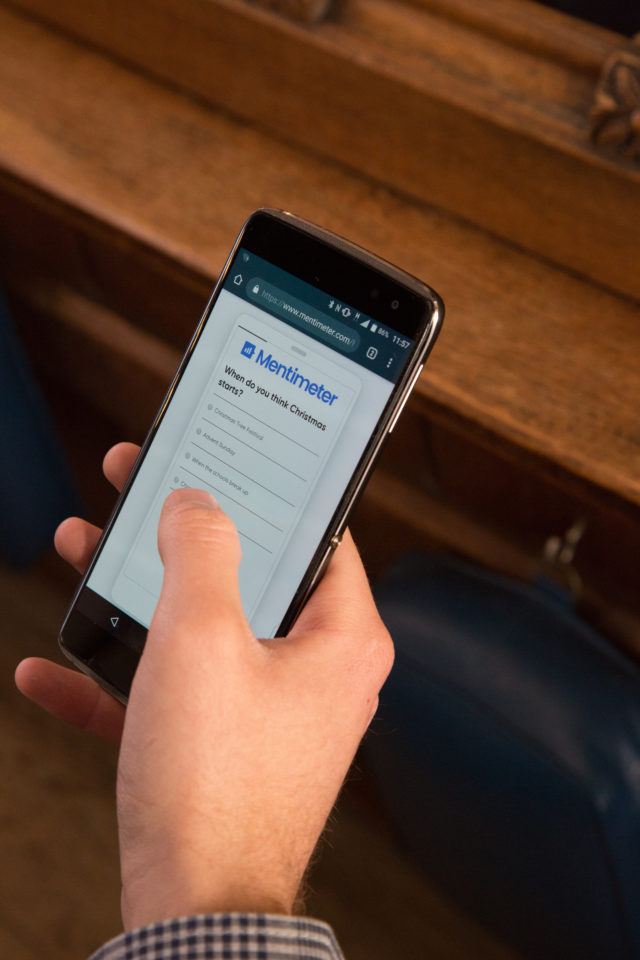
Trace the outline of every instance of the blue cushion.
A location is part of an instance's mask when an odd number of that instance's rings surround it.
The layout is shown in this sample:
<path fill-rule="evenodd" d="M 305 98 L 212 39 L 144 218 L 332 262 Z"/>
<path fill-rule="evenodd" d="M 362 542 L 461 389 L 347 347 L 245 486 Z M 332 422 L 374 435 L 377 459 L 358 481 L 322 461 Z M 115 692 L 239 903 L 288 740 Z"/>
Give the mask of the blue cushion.
<path fill-rule="evenodd" d="M 561 595 L 542 587 L 523 585 L 448 557 L 416 556 L 403 558 L 379 583 L 376 593 L 380 611 L 396 642 L 398 660 L 382 695 L 379 720 L 367 742 L 366 754 L 395 827 L 413 857 L 458 903 L 529 957 L 591 959 L 640 958 L 640 673 L 638 667 L 579 619 Z"/>

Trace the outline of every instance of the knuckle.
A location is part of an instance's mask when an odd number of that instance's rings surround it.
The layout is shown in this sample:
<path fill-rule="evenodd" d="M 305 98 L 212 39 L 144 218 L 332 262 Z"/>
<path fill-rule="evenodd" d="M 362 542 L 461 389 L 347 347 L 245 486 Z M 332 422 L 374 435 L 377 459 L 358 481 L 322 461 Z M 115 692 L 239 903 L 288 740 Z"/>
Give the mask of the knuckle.
<path fill-rule="evenodd" d="M 395 651 L 393 642 L 390 634 L 386 627 L 382 624 L 379 633 L 379 638 L 377 646 L 377 659 L 382 683 L 386 680 L 393 666 L 395 658 Z"/>
<path fill-rule="evenodd" d="M 390 634 L 380 619 L 376 619 L 362 635 L 364 642 L 360 649 L 360 662 L 363 675 L 368 678 L 367 682 L 378 691 L 382 687 L 392 668 L 395 656 L 393 643 Z"/>

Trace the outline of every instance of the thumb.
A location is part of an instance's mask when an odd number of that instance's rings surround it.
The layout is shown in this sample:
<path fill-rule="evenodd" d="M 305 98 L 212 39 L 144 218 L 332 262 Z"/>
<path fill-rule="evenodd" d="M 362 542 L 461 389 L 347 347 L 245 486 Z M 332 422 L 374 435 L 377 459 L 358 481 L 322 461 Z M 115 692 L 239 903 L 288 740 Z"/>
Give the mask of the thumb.
<path fill-rule="evenodd" d="M 209 633 L 242 625 L 244 630 L 249 628 L 243 613 L 238 582 L 238 569 L 241 558 L 241 548 L 236 528 L 212 495 L 201 490 L 185 488 L 170 493 L 163 506 L 158 527 L 158 547 L 164 566 L 163 586 L 154 618 L 153 630 L 191 632 L 196 636 L 204 630 Z"/>

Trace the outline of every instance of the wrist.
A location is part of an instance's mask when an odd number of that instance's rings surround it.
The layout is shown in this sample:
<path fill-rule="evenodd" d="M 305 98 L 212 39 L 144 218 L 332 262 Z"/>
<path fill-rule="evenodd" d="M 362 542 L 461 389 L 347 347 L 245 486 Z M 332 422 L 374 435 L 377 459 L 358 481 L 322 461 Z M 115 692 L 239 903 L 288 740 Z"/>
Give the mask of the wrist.
<path fill-rule="evenodd" d="M 122 884 L 121 909 L 125 931 L 177 917 L 216 913 L 272 914 L 288 915 L 292 914 L 296 893 L 286 893 L 251 882 L 248 878 L 227 878 L 224 883 L 212 882 L 212 878 L 200 882 L 179 880 L 170 876 L 163 876 L 160 882 L 152 877 L 142 877 L 128 884 Z"/>

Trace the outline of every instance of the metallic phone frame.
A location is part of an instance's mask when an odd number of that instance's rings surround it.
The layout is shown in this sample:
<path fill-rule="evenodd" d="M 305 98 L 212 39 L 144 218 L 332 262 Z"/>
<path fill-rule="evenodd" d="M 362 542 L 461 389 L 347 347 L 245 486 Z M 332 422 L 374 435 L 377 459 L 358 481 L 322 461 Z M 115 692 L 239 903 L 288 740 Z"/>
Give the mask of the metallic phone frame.
<path fill-rule="evenodd" d="M 332 554 L 343 534 L 349 517 L 363 491 L 383 445 L 392 430 L 419 376 L 441 328 L 444 310 L 440 297 L 426 284 L 350 241 L 290 213 L 269 208 L 258 208 L 245 222 L 231 250 L 183 356 L 110 515 L 87 568 L 75 592 L 59 633 L 59 644 L 64 655 L 83 672 L 91 676 L 116 699 L 126 704 L 127 698 L 121 691 L 101 675 L 92 670 L 88 662 L 76 656 L 64 642 L 64 632 L 81 592 L 85 587 L 139 470 L 200 338 L 202 330 L 223 287 L 237 252 L 254 218 L 265 216 L 302 233 L 361 263 L 418 296 L 431 311 L 420 340 L 416 345 L 413 358 L 392 391 L 387 403 L 317 547 L 275 635 L 289 630 L 321 577 Z"/>

